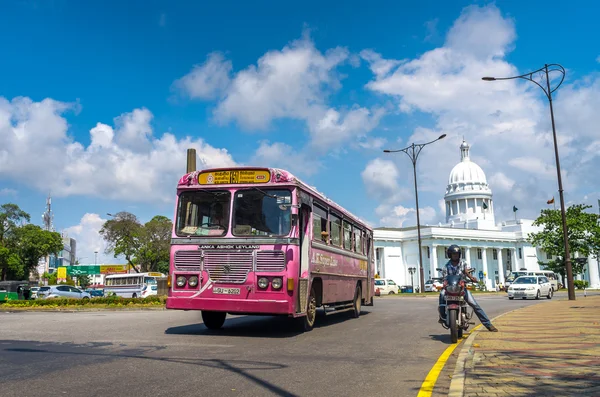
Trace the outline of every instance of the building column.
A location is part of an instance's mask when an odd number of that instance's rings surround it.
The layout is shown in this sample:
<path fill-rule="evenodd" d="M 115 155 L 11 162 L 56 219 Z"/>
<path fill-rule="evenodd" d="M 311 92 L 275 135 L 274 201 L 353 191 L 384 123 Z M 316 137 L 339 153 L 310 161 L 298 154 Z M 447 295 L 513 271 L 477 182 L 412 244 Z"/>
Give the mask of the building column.
<path fill-rule="evenodd" d="M 516 246 L 513 251 L 513 262 L 512 271 L 518 271 L 520 270 L 519 265 L 517 253 L 518 248 Z"/>
<path fill-rule="evenodd" d="M 492 282 L 490 279 L 488 270 L 487 255 L 487 247 L 482 247 L 482 263 L 484 276 L 484 280 L 487 290 L 491 290 L 493 286 Z"/>
<path fill-rule="evenodd" d="M 504 268 L 502 252 L 504 250 L 501 248 L 497 249 L 498 267 L 498 274 L 499 282 L 503 284 L 503 286 L 505 281 L 504 274 Z"/>
<path fill-rule="evenodd" d="M 437 260 L 437 249 L 438 245 L 432 244 L 430 246 L 431 257 L 430 258 L 430 264 L 431 278 L 433 278 L 438 277 L 438 273 L 436 270 L 438 261 Z"/>
<path fill-rule="evenodd" d="M 587 268 L 588 266 L 589 282 L 589 287 L 592 288 L 600 288 L 599 262 L 598 259 L 595 259 L 591 257 L 588 258 L 588 263 Z"/>
<path fill-rule="evenodd" d="M 469 264 L 469 266 L 473 267 L 472 262 L 471 264 L 471 260 L 470 251 L 471 247 L 465 247 L 465 256 L 464 260 Z"/>

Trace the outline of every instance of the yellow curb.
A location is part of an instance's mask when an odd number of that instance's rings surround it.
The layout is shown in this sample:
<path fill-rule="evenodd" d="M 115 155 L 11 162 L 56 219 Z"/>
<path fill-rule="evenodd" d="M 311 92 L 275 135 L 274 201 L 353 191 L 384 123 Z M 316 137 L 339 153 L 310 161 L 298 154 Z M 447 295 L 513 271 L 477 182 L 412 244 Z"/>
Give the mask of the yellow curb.
<path fill-rule="evenodd" d="M 459 343 L 453 344 L 446 349 L 438 359 L 432 368 L 429 372 L 422 384 L 417 397 L 430 397 L 433 391 L 434 387 L 445 364 L 450 356 L 453 352 L 460 344 L 464 338 Z M 471 333 L 482 325 L 481 324 L 472 329 Z"/>

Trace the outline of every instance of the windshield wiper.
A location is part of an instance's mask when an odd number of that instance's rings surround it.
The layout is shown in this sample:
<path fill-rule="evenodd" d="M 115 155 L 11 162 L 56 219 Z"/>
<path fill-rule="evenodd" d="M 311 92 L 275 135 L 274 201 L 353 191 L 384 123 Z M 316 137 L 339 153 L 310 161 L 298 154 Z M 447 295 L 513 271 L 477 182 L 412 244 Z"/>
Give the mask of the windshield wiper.
<path fill-rule="evenodd" d="M 230 193 L 227 191 L 217 191 L 205 190 L 201 190 L 201 192 L 206 192 L 211 194 L 216 197 Z"/>
<path fill-rule="evenodd" d="M 284 198 L 276 195 L 272 195 L 256 187 L 252 187 L 252 189 L 257 191 L 263 194 L 263 195 L 268 197 L 277 199 L 278 198 Z"/>

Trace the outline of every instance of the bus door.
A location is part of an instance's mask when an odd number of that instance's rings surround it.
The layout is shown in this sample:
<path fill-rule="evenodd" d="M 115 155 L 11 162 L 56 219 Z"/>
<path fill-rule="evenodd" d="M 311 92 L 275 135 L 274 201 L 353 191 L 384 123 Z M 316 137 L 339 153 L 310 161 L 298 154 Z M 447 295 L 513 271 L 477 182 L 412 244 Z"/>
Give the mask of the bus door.
<path fill-rule="evenodd" d="M 304 204 L 302 204 L 299 210 L 299 222 L 298 220 L 299 230 L 300 256 L 298 280 L 298 289 L 296 311 L 298 313 L 305 313 L 308 300 L 310 253 L 311 235 L 310 237 L 311 215 L 311 206 Z"/>

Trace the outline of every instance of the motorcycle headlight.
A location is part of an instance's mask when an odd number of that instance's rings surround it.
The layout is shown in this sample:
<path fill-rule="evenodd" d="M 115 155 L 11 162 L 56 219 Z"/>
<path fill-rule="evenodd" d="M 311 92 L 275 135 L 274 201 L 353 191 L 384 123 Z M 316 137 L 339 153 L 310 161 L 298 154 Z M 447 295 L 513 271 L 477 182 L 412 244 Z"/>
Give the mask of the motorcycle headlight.
<path fill-rule="evenodd" d="M 280 278 L 274 278 L 272 281 L 272 287 L 275 289 L 280 289 L 282 286 L 282 279 Z"/>
<path fill-rule="evenodd" d="M 198 284 L 198 277 L 196 276 L 191 276 L 188 280 L 188 285 L 191 287 L 196 287 Z"/>
<path fill-rule="evenodd" d="M 460 286 L 458 285 L 448 285 L 446 288 L 448 292 L 455 293 L 461 292 L 460 291 Z"/>
<path fill-rule="evenodd" d="M 268 284 L 268 279 L 264 277 L 260 277 L 258 281 L 258 286 L 263 289 L 267 288 Z"/>
<path fill-rule="evenodd" d="M 182 287 L 185 286 L 186 280 L 187 279 L 183 276 L 178 276 L 176 279 L 176 284 L 178 287 Z"/>

